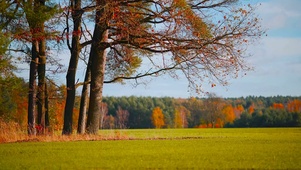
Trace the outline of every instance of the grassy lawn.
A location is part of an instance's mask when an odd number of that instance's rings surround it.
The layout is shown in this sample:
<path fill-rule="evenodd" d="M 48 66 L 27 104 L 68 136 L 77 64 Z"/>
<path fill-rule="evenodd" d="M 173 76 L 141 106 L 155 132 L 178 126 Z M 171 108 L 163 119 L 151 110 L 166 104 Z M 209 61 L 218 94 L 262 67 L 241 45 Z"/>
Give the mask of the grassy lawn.
<path fill-rule="evenodd" d="M 184 169 L 255 169 L 301 169 L 301 128 L 277 128 L 265 129 L 259 128 L 257 129 L 164 129 L 160 130 L 156 129 L 138 130 L 108 130 L 99 132 L 102 136 L 115 134 L 128 137 L 135 140 L 80 141 L 74 142 L 36 142 L 8 143 L 0 144 L 0 169 L 177 169 L 175 168 Z"/>

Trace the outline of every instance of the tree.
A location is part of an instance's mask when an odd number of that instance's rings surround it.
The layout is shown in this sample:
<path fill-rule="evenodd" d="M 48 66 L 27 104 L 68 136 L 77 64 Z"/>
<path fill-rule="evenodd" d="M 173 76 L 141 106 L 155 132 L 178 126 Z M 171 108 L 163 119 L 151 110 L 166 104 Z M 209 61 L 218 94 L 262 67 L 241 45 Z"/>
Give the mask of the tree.
<path fill-rule="evenodd" d="M 107 115 L 105 118 L 104 124 L 104 128 L 109 129 L 114 129 L 115 127 L 115 120 L 114 116 L 111 115 Z"/>
<path fill-rule="evenodd" d="M 214 127 L 218 119 L 224 120 L 225 116 L 222 112 L 223 106 L 224 104 L 221 98 L 218 97 L 214 94 L 209 92 L 208 97 L 204 102 L 204 109 L 203 113 L 202 118 L 207 124 L 209 127 L 209 123 L 212 127 Z"/>
<path fill-rule="evenodd" d="M 235 117 L 239 118 L 244 111 L 244 109 L 243 105 L 240 104 L 235 107 L 234 108 Z M 253 111 L 255 110 L 252 108 L 255 108 L 251 106 L 253 106 L 254 105 L 250 106 L 249 110 L 250 116 L 253 112 L 251 113 L 252 110 L 253 109 Z"/>
<path fill-rule="evenodd" d="M 45 70 L 46 64 L 46 40 L 58 39 L 56 34 L 55 36 L 55 31 L 46 24 L 58 11 L 58 6 L 47 0 L 35 0 L 13 1 L 1 1 L 1 21 L 0 23 L 2 30 L 9 38 L 10 43 L 17 47 L 16 49 L 9 49 L 9 51 L 17 52 L 21 52 L 26 55 L 30 55 L 30 69 L 29 78 L 28 101 L 28 133 L 31 135 L 35 134 L 35 116 L 36 106 L 37 104 L 38 118 L 37 123 L 45 129 L 45 125 L 47 121 L 47 99 Z M 38 88 L 36 88 L 36 80 L 38 77 Z M 19 42 L 22 45 L 18 45 Z"/>
<path fill-rule="evenodd" d="M 189 111 L 191 116 L 190 117 L 191 119 L 189 120 L 188 118 L 189 127 L 197 127 L 200 123 L 201 118 L 203 110 L 202 108 L 203 106 L 202 100 L 192 97 L 187 100 L 187 101 L 183 103 L 184 107 L 186 107 Z"/>
<path fill-rule="evenodd" d="M 222 111 L 225 116 L 225 120 L 226 122 L 224 123 L 233 123 L 233 121 L 234 121 L 236 117 L 235 116 L 234 110 L 232 106 L 233 105 L 226 105 L 222 110 Z"/>
<path fill-rule="evenodd" d="M 75 83 L 77 67 L 80 53 L 83 45 L 80 43 L 82 20 L 83 11 L 80 4 L 82 4 L 81 0 L 70 0 L 70 5 L 67 9 L 66 19 L 67 25 L 66 31 L 67 37 L 67 45 L 69 49 L 71 54 L 67 73 L 66 78 L 67 92 L 65 109 L 64 114 L 64 124 L 62 134 L 68 135 L 72 133 L 72 124 L 73 110 L 75 101 L 76 85 Z M 83 100 L 81 103 L 85 105 L 80 107 L 80 113 L 78 123 L 78 134 L 84 133 L 85 123 L 85 119 L 86 102 L 85 98 L 87 94 L 82 94 L 84 95 Z M 69 28 L 69 14 L 71 10 L 71 14 L 73 22 L 72 40 L 70 45 L 69 38 L 69 33 L 70 35 Z M 82 90 L 85 91 L 86 87 Z"/>
<path fill-rule="evenodd" d="M 122 129 L 123 129 L 127 128 L 127 124 L 129 115 L 129 112 L 126 110 L 124 110 L 120 107 L 118 107 L 118 110 L 116 112 L 116 125 L 115 127 Z"/>
<path fill-rule="evenodd" d="M 175 109 L 174 118 L 174 127 L 177 128 L 186 128 L 188 127 L 188 123 L 187 119 L 190 117 L 190 113 L 189 110 L 187 110 L 184 106 L 180 106 Z"/>
<path fill-rule="evenodd" d="M 284 105 L 281 103 L 273 103 L 272 108 L 277 109 L 284 109 Z"/>
<path fill-rule="evenodd" d="M 106 103 L 102 103 L 101 105 L 101 109 L 100 124 L 100 129 L 103 129 L 104 127 L 105 119 L 108 114 L 108 107 Z M 84 129 L 81 130 L 84 131 Z"/>
<path fill-rule="evenodd" d="M 98 110 L 94 109 L 100 103 L 102 91 L 102 83 L 104 78 L 105 68 L 104 64 L 106 60 L 104 51 L 108 47 L 112 52 L 120 61 L 120 63 L 131 59 L 131 52 L 144 54 L 150 62 L 148 71 L 136 74 L 135 76 L 116 75 L 113 79 L 104 82 L 110 82 L 122 79 L 135 79 L 152 75 L 160 75 L 164 73 L 169 73 L 175 76 L 177 72 L 174 70 L 180 70 L 185 75 L 189 82 L 191 87 L 198 91 L 202 91 L 199 80 L 203 81 L 209 78 L 209 82 L 217 81 L 225 86 L 227 74 L 234 73 L 235 76 L 238 70 L 246 70 L 249 68 L 243 63 L 242 57 L 245 50 L 246 44 L 263 33 L 258 24 L 259 20 L 253 14 L 253 8 L 249 5 L 244 9 L 234 5 L 235 1 L 227 0 L 217 2 L 205 1 L 187 1 L 183 0 L 171 1 L 144 1 L 132 1 L 104 2 L 96 1 L 96 5 L 100 7 L 96 14 L 96 20 L 90 55 L 93 61 L 91 67 L 91 83 L 89 115 L 97 114 Z M 210 14 L 216 10 L 213 9 L 217 9 L 218 13 L 214 19 L 210 20 Z M 150 54 L 155 54 L 161 58 L 155 59 Z M 91 119 L 91 128 L 94 126 Z M 161 26 L 156 29 L 156 25 Z M 97 132 L 93 129 L 92 133 Z M 107 37 L 110 41 L 106 41 Z"/>
<path fill-rule="evenodd" d="M 300 100 L 294 99 L 296 100 L 290 101 L 287 105 L 287 110 L 290 112 L 299 112 L 300 114 L 301 110 L 301 100 Z"/>
<path fill-rule="evenodd" d="M 153 110 L 151 119 L 152 123 L 155 128 L 160 128 L 164 126 L 165 125 L 164 120 L 164 116 L 160 107 L 155 107 Z"/>
<path fill-rule="evenodd" d="M 240 70 L 249 70 L 243 60 L 243 52 L 247 49 L 245 45 L 259 37 L 263 34 L 259 25 L 259 19 L 254 16 L 254 9 L 249 5 L 244 9 L 234 4 L 237 1 L 225 0 L 216 2 L 206 1 L 187 1 L 183 0 L 167 1 L 114 1 L 112 2 L 99 0 L 94 3 L 97 6 L 95 14 L 95 24 L 90 53 L 91 65 L 91 80 L 90 97 L 87 126 L 88 133 L 96 134 L 99 126 L 99 103 L 101 103 L 102 95 L 103 83 L 115 82 L 124 79 L 136 79 L 148 76 L 159 75 L 166 73 L 176 76 L 178 70 L 182 71 L 190 83 L 190 86 L 198 91 L 204 91 L 201 87 L 202 82 L 207 80 L 215 87 L 215 80 L 223 85 L 227 84 L 228 75 L 232 73 L 236 76 Z M 105 80 L 106 64 L 115 61 L 121 66 L 132 60 L 135 53 L 145 57 L 143 61 L 150 60 L 149 69 L 145 72 L 139 72 L 132 76 L 127 76 L 123 74 L 114 74 L 113 79 Z M 210 21 L 210 16 L 215 12 L 215 18 Z M 107 47 L 110 50 L 108 57 L 106 53 Z M 151 55 L 157 55 L 156 59 Z"/>

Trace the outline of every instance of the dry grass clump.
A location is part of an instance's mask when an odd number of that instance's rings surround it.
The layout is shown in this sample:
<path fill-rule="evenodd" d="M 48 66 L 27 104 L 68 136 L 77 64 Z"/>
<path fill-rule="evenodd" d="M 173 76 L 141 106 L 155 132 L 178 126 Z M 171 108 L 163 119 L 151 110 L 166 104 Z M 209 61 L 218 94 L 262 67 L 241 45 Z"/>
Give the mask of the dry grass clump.
<path fill-rule="evenodd" d="M 21 129 L 23 128 L 17 123 L 13 122 L 7 122 L 0 118 L 0 143 L 17 142 L 45 142 L 66 141 L 84 141 L 105 140 L 127 140 L 130 138 L 125 134 L 121 133 L 117 130 L 113 130 L 109 133 L 104 134 L 100 135 L 90 135 L 86 134 L 82 135 L 75 134 L 67 136 L 63 135 L 61 135 L 61 132 L 57 131 L 55 132 L 47 133 L 44 135 L 35 135 L 29 136 L 27 133 L 26 128 Z"/>
<path fill-rule="evenodd" d="M 11 121 L 7 122 L 1 118 L 0 119 L 0 143 L 8 142 L 12 142 L 20 140 L 24 140 L 29 137 L 28 136 L 27 134 L 26 136 L 26 132 L 22 131 L 22 129 L 18 123 L 14 122 Z"/>

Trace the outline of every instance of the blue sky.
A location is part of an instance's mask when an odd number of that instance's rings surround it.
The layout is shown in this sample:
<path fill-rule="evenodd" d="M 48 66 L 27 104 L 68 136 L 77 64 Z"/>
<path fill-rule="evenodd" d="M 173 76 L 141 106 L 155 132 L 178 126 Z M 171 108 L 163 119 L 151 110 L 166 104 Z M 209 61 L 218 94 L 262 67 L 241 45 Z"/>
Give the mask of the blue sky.
<path fill-rule="evenodd" d="M 230 80 L 228 87 L 218 86 L 211 88 L 206 81 L 204 83 L 206 91 L 212 92 L 222 97 L 237 97 L 253 95 L 256 96 L 271 96 L 282 95 L 301 96 L 301 9 L 301 0 L 242 0 L 243 3 L 262 3 L 256 12 L 262 19 L 262 26 L 267 29 L 268 36 L 263 38 L 255 45 L 249 46 L 248 52 L 253 55 L 245 60 L 254 67 L 254 71 L 248 72 L 246 76 L 240 77 Z M 128 96 L 132 95 L 143 96 L 156 96 L 160 97 L 164 96 L 179 97 L 184 98 L 197 95 L 188 89 L 188 84 L 186 78 L 173 79 L 168 76 L 161 76 L 163 77 L 153 78 L 144 84 L 134 87 L 131 82 L 124 85 L 114 84 L 104 85 L 104 96 Z"/>

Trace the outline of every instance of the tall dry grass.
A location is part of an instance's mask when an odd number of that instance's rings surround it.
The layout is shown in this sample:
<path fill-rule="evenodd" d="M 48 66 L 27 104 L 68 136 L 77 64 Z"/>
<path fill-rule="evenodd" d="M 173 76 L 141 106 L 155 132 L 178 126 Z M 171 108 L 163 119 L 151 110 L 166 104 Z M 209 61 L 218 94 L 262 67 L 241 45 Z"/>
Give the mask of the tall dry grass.
<path fill-rule="evenodd" d="M 121 133 L 117 130 L 112 131 L 111 133 L 107 133 L 104 135 L 90 135 L 86 134 L 82 135 L 75 134 L 67 136 L 63 135 L 62 136 L 60 131 L 56 131 L 49 133 L 44 134 L 46 135 L 34 135 L 28 136 L 26 128 L 22 128 L 18 123 L 14 122 L 7 122 L 0 118 L 0 143 L 19 142 L 43 142 L 64 141 L 83 141 L 104 140 L 126 140 L 131 139 L 125 134 Z"/>
<path fill-rule="evenodd" d="M 9 142 L 14 142 L 20 140 L 24 140 L 28 139 L 29 136 L 24 132 L 18 123 L 11 121 L 8 122 L 0 118 L 0 143 Z"/>

